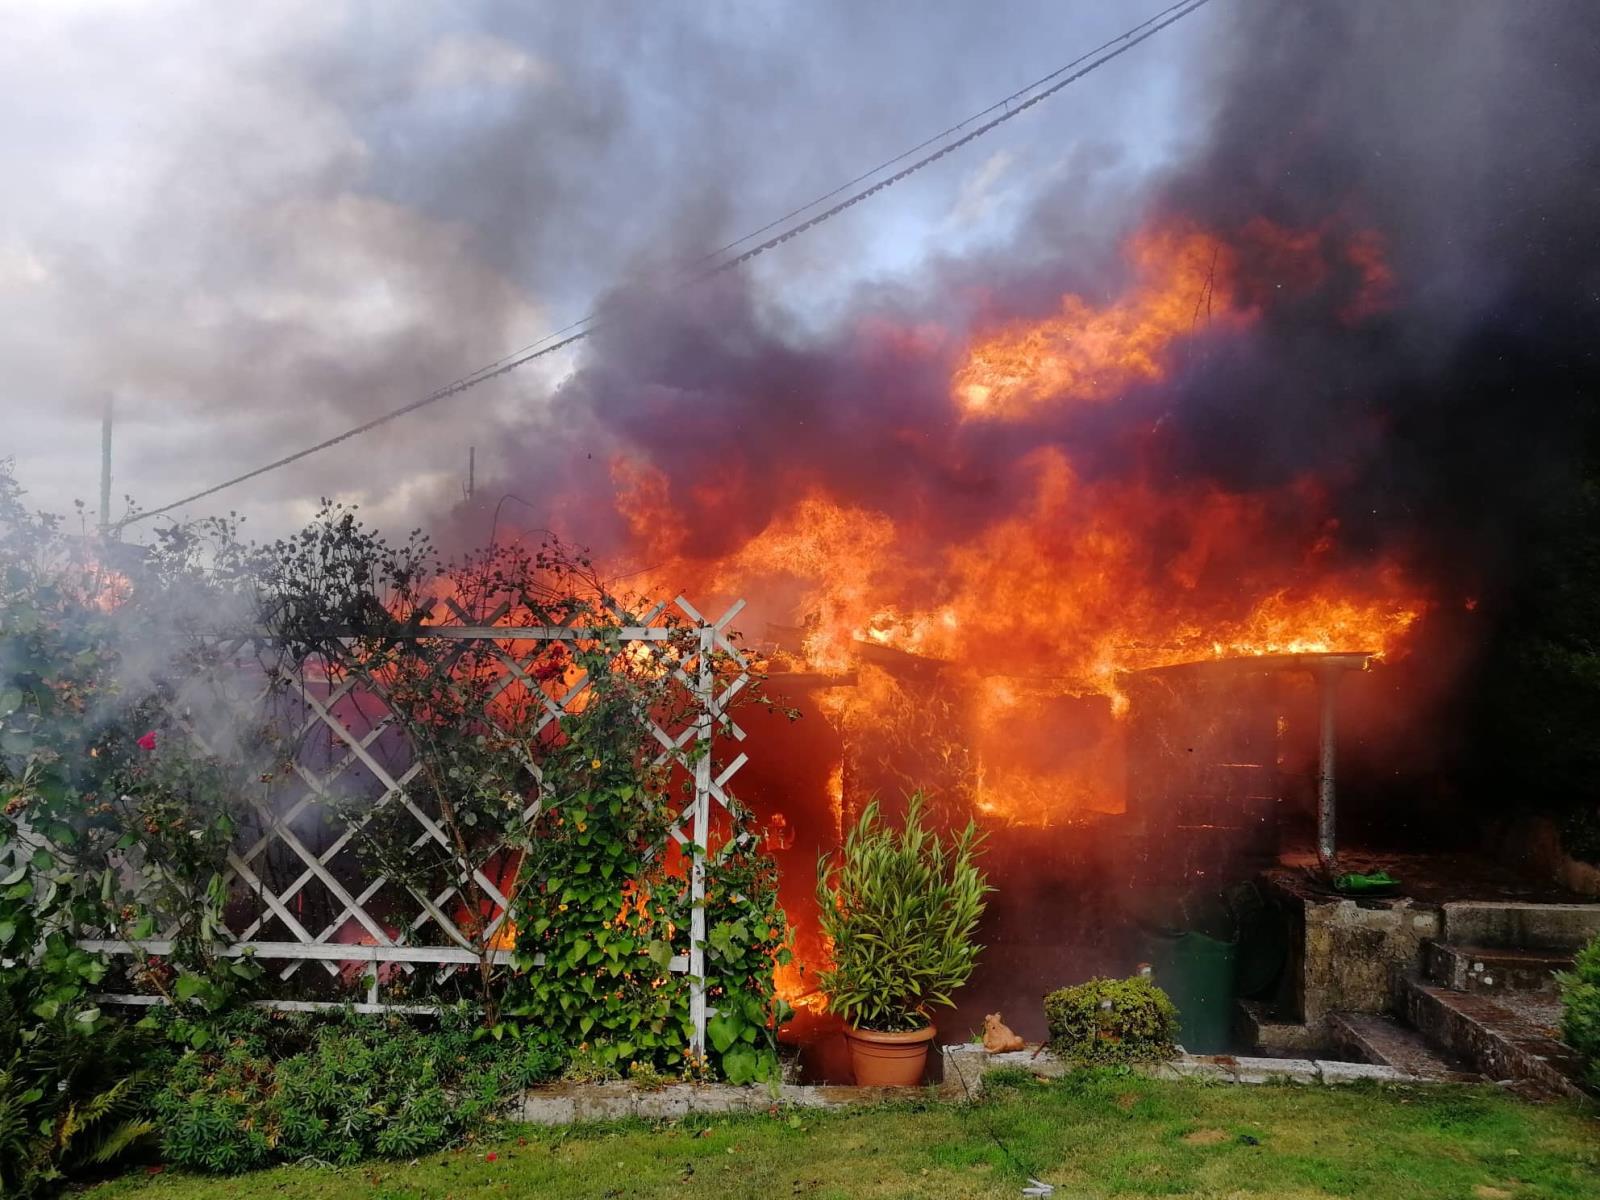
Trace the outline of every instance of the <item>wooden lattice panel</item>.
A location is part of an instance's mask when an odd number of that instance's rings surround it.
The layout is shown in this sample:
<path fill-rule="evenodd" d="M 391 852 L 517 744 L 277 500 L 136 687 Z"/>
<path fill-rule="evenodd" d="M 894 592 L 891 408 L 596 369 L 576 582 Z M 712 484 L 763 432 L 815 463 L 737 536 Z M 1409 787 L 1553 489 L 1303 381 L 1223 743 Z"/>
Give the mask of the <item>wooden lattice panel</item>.
<path fill-rule="evenodd" d="M 361 827 L 381 815 L 409 820 L 414 853 L 434 845 L 453 855 L 448 837 L 411 790 L 419 771 L 388 712 L 382 680 L 357 670 L 333 681 L 315 662 L 290 668 L 272 667 L 240 704 L 261 707 L 287 695 L 298 708 L 288 719 L 301 751 L 267 799 L 252 798 L 240 841 L 229 854 L 228 955 L 251 954 L 289 981 L 309 962 L 333 978 L 356 971 L 370 977 L 364 1010 L 416 1010 L 416 1005 L 384 1003 L 381 984 L 386 973 L 431 970 L 437 980 L 480 960 L 481 947 L 459 923 L 465 877 L 447 881 L 431 894 L 367 869 L 356 850 Z M 694 652 L 664 664 L 692 701 L 682 725 L 666 729 L 648 712 L 639 717 L 658 748 L 657 764 L 681 764 L 693 778 L 688 800 L 669 824 L 668 836 L 689 854 L 690 923 L 686 952 L 672 958 L 671 969 L 689 975 L 695 1050 L 703 1051 L 707 1017 L 704 951 L 706 865 L 716 806 L 731 807 L 725 788 L 747 760 L 742 752 L 717 768 L 714 752 L 729 739 L 742 742 L 746 734 L 729 713 L 732 702 L 750 683 L 747 661 L 728 633 L 744 602 L 738 602 L 713 622 L 680 597 L 638 618 L 617 611 L 620 627 L 604 631 L 652 651 L 687 632 Z M 491 703 L 516 688 L 518 701 L 540 706 L 536 732 L 568 716 L 590 685 L 586 676 L 549 687 L 533 673 L 534 660 L 553 643 L 591 641 L 598 631 L 584 627 L 499 625 L 505 606 L 477 624 L 453 601 L 446 602 L 458 624 L 429 625 L 421 636 L 473 644 L 500 672 L 486 693 Z M 470 878 L 495 909 L 479 937 L 490 939 L 506 918 L 507 897 L 485 868 L 505 847 L 487 847 Z M 171 951 L 170 932 L 142 943 L 95 939 L 84 946 L 109 953 L 162 955 Z M 539 766 L 526 761 L 534 799 L 522 815 L 528 821 L 538 815 Z M 277 1007 L 308 1008 L 343 1005 L 343 1000 L 291 999 L 271 1002 Z M 183 712 L 172 717 L 202 749 L 212 750 Z M 369 794 L 357 816 L 341 801 L 355 791 Z M 670 606 L 689 621 L 687 626 L 663 623 Z M 107 998 L 149 1004 L 152 997 L 124 995 Z M 492 950 L 493 959 L 504 963 L 511 951 Z M 732 671 L 714 669 L 719 655 Z"/>

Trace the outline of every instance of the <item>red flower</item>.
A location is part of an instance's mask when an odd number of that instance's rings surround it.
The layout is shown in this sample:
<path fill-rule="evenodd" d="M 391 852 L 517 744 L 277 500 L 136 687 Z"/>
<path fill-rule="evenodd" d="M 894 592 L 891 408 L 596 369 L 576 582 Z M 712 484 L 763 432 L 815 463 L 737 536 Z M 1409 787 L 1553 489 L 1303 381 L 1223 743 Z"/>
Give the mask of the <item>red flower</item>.
<path fill-rule="evenodd" d="M 491 1162 L 496 1161 L 497 1157 L 496 1153 L 492 1151 L 485 1154 L 486 1161 Z"/>
<path fill-rule="evenodd" d="M 142 749 L 148 751 L 154 751 L 157 741 L 157 735 L 156 731 L 151 731 L 137 739 L 137 745 Z"/>

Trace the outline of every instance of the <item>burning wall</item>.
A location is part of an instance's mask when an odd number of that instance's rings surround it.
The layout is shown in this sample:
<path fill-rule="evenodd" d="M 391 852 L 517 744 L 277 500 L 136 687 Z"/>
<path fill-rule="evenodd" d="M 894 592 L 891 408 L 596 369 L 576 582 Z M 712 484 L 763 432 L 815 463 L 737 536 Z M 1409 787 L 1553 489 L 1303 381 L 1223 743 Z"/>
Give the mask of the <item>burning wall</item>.
<path fill-rule="evenodd" d="M 1396 652 L 1431 604 L 1429 589 L 1390 553 L 1352 553 L 1342 544 L 1335 483 L 1309 472 L 1250 489 L 1173 474 L 1159 399 L 1218 346 L 1248 344 L 1277 306 L 1316 298 L 1346 329 L 1379 317 L 1389 277 L 1370 231 L 1329 228 L 1292 231 L 1256 219 L 1230 231 L 1158 223 L 1130 236 L 1124 278 L 1099 300 L 1067 292 L 1057 311 L 1029 320 L 990 318 L 964 337 L 875 323 L 855 334 L 854 356 L 891 377 L 925 381 L 920 425 L 863 412 L 830 445 L 849 458 L 852 437 L 897 444 L 878 472 L 840 470 L 834 454 L 768 458 L 757 470 L 739 439 L 717 439 L 723 469 L 687 475 L 636 453 L 616 453 L 608 464 L 628 550 L 648 566 L 628 580 L 639 591 L 744 596 L 784 630 L 759 646 L 782 696 L 789 676 L 838 741 L 803 752 L 772 730 L 753 755 L 782 766 L 777 778 L 748 780 L 747 791 L 773 824 L 802 963 L 826 956 L 809 917 L 812 865 L 869 797 L 925 789 L 952 824 L 974 816 L 997 833 L 997 878 L 1014 894 L 998 911 L 1014 930 L 1031 919 L 1017 901 L 1053 884 L 1055 905 L 1072 896 L 1072 955 L 1042 954 L 1030 939 L 995 951 L 1043 958 L 1060 973 L 1139 957 L 1126 934 L 1126 888 L 1186 855 L 1172 839 L 1137 845 L 1101 821 L 1127 809 L 1127 672 L 1198 659 L 1341 650 Z M 1210 841 L 1249 834 L 1212 823 Z M 1000 831 L 1055 830 L 1029 840 Z M 1034 858 L 1042 845 L 1054 848 L 1049 867 Z M 1081 904 L 1086 885 L 1097 890 L 1098 906 Z M 802 995 L 807 980 L 798 972 L 787 990 Z"/>
<path fill-rule="evenodd" d="M 768 622 L 797 629 L 766 648 L 827 732 L 771 736 L 752 756 L 772 771 L 746 791 L 795 838 L 785 899 L 802 907 L 811 885 L 805 863 L 871 789 L 923 782 L 998 831 L 1029 831 L 995 858 L 1011 911 L 988 936 L 1019 944 L 1037 937 L 1042 904 L 1061 911 L 1063 880 L 1108 878 L 1104 821 L 1125 807 L 1127 671 L 1192 660 L 1284 652 L 1374 650 L 1390 660 L 1345 698 L 1358 778 L 1408 794 L 1460 744 L 1446 702 L 1507 581 L 1532 476 L 1562 469 L 1583 390 L 1563 365 L 1588 336 L 1581 309 L 1598 265 L 1592 212 L 1572 203 L 1569 171 L 1593 169 L 1593 130 L 1562 140 L 1596 56 L 1594 11 L 1567 4 L 1550 20 L 1485 8 L 1358 5 L 1242 11 L 1216 87 L 1213 136 L 1130 208 L 1094 215 L 1070 181 L 1021 224 L 1013 245 L 930 265 L 910 294 L 875 288 L 826 330 L 784 317 L 748 282 L 729 277 L 689 294 L 621 294 L 557 401 L 561 425 L 541 425 L 518 451 L 511 489 L 645 592 L 749 598 L 749 632 Z M 1054 958 L 1029 976 L 1092 969 L 1098 951 Z M 1063 238 L 1059 212 L 1081 215 Z"/>

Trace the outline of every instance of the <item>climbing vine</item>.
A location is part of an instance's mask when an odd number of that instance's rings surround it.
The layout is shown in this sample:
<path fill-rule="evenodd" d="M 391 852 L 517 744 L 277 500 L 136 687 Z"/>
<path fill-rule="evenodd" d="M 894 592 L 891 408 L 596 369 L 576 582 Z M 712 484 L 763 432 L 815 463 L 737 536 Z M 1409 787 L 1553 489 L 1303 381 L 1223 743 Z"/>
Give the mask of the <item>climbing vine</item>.
<path fill-rule="evenodd" d="M 390 992 L 443 1003 L 465 998 L 479 1015 L 480 1037 L 560 1039 L 598 1070 L 677 1069 L 748 1081 L 775 1074 L 774 1029 L 784 1015 L 771 978 L 789 951 L 772 865 L 736 799 L 714 832 L 705 909 L 710 1061 L 690 1056 L 690 875 L 697 850 L 672 830 L 688 799 L 695 749 L 664 755 L 650 727 L 680 728 L 694 719 L 692 695 L 674 673 L 698 652 L 695 630 L 663 619 L 648 649 L 621 637 L 630 606 L 605 588 L 585 556 L 559 544 L 500 547 L 446 565 L 418 533 L 394 547 L 335 505 L 290 539 L 249 547 L 227 521 L 165 531 L 158 544 L 112 565 L 90 539 L 65 539 L 58 522 L 26 513 L 7 475 L 0 502 L 0 983 L 13 1003 L 92 1024 L 102 1018 L 94 993 L 136 989 L 166 1001 L 156 1023 L 183 1045 L 205 1049 L 224 1015 L 248 1000 L 314 982 L 328 996 L 328 976 L 308 971 L 289 984 L 228 944 L 254 899 L 237 884 L 236 850 L 266 836 L 282 783 L 300 769 L 305 705 L 369 683 L 412 768 L 405 803 L 358 788 L 319 797 L 351 826 L 354 851 L 393 884 L 442 903 L 476 961 L 467 971 L 391 973 Z M 580 627 L 585 635 L 546 643 L 430 635 L 437 625 Z M 243 721 L 219 693 L 231 681 L 267 688 L 259 720 Z M 135 950 L 115 957 L 84 950 L 79 943 L 99 937 Z M 284 678 L 317 679 L 317 694 L 286 691 Z M 443 834 L 418 842 L 415 812 Z M 391 922 L 388 937 L 404 943 L 411 930 Z"/>

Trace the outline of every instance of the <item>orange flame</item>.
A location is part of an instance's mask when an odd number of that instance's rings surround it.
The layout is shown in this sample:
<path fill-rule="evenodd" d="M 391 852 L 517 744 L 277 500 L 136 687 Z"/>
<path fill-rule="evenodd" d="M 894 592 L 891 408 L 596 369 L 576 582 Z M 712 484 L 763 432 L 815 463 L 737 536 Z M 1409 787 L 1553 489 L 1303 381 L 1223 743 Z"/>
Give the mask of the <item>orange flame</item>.
<path fill-rule="evenodd" d="M 1046 407 L 1114 402 L 1132 386 L 1165 380 L 1175 353 L 1189 335 L 1243 331 L 1255 322 L 1271 299 L 1303 295 L 1326 286 L 1337 270 L 1350 274 L 1339 316 L 1351 324 L 1382 310 L 1394 285 L 1379 236 L 1368 230 L 1342 236 L 1332 229 L 1290 230 L 1259 217 L 1246 224 L 1231 241 L 1187 223 L 1155 227 L 1133 235 L 1124 250 L 1135 281 L 1118 298 L 1100 308 L 1076 293 L 1062 296 L 1060 315 L 1042 320 L 1012 322 L 975 341 L 952 377 L 951 393 L 960 416 L 971 419 L 1021 420 Z"/>
<path fill-rule="evenodd" d="M 1114 400 L 1131 384 L 1164 378 L 1166 353 L 1173 342 L 1206 320 L 1239 327 L 1254 319 L 1254 311 L 1237 303 L 1234 288 L 1235 254 L 1215 238 L 1194 229 L 1163 229 L 1135 236 L 1128 249 L 1138 282 L 1122 297 L 1099 309 L 1078 295 L 1063 295 L 1060 315 L 1040 321 L 1014 323 L 975 343 L 952 379 L 952 394 L 963 417 L 1014 419 L 1050 403 L 1099 403 Z"/>
<path fill-rule="evenodd" d="M 1106 781 L 1119 765 L 1109 743 L 1084 749 L 1076 767 L 1028 765 L 1006 751 L 1001 730 L 1048 697 L 1096 698 L 1109 719 L 1126 708 L 1120 673 L 1206 658 L 1332 651 L 1386 652 L 1400 646 L 1430 602 L 1393 561 L 1343 556 L 1326 489 L 1313 477 L 1242 493 L 1209 482 L 1177 481 L 1137 451 L 1148 431 L 1134 428 L 1128 465 L 1115 474 L 1091 469 L 1060 445 L 1039 445 L 1007 465 L 1006 492 L 1019 498 L 1000 515 L 948 530 L 850 498 L 792 464 L 801 485 L 794 501 L 715 561 L 693 561 L 691 532 L 665 475 L 648 463 L 619 458 L 612 466 L 620 508 L 646 561 L 672 561 L 658 574 L 675 587 L 691 572 L 704 592 L 744 595 L 803 628 L 799 657 L 807 670 L 842 673 L 862 663 L 869 647 L 902 652 L 935 666 L 966 708 L 949 714 L 952 737 L 963 737 L 970 798 L 977 811 L 1028 821 L 1106 805 Z M 1165 381 L 1192 337 L 1245 337 L 1273 305 L 1316 296 L 1342 321 L 1362 320 L 1386 305 L 1394 282 L 1378 235 L 1334 226 L 1295 231 L 1258 218 L 1227 236 L 1182 222 L 1145 230 L 1126 245 L 1130 283 L 1105 304 L 1067 294 L 1053 316 L 1003 323 L 978 336 L 950 368 L 950 412 L 959 424 L 1022 421 L 1073 407 L 1112 405 L 1130 390 Z M 843 728 L 883 731 L 885 713 L 928 702 L 881 670 L 861 668 L 852 686 L 819 693 L 823 710 Z M 709 498 L 698 491 L 680 498 L 692 507 L 727 511 L 747 481 L 735 470 Z M 905 355 L 936 356 L 949 341 L 920 328 L 893 342 Z M 847 822 L 842 782 L 829 805 Z"/>

